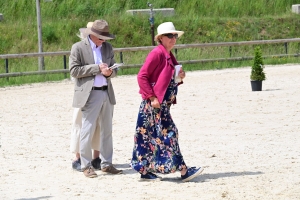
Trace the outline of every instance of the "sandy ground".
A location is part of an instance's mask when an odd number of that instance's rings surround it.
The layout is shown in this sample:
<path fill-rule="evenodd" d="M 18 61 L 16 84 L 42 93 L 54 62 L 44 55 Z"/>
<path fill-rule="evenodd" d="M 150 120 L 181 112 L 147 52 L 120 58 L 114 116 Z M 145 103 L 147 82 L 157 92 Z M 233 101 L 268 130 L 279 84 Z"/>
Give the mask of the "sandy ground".
<path fill-rule="evenodd" d="M 300 77 L 300 65 L 284 65 L 280 66 L 265 66 L 267 80 L 263 82 L 263 92 L 252 92 L 249 79 L 250 68 L 188 72 L 184 84 L 179 88 L 178 104 L 172 107 L 172 114 L 179 131 L 181 149 L 188 166 L 201 166 L 205 168 L 202 175 L 187 183 L 181 183 L 179 172 L 163 176 L 163 181 L 151 183 L 139 181 L 139 174 L 132 170 L 129 166 L 133 144 L 133 137 L 138 108 L 141 101 L 135 76 L 121 76 L 113 79 L 117 102 L 114 114 L 114 163 L 116 167 L 124 170 L 124 175 L 106 175 L 97 170 L 98 177 L 93 179 L 85 178 L 83 174 L 71 170 L 71 161 L 74 156 L 69 150 L 72 113 L 71 107 L 73 84 L 70 80 L 59 82 L 27 85 L 16 87 L 0 88 L 0 153 L 1 170 L 0 175 L 0 199 L 38 200 L 43 199 L 209 199 L 266 199 L 270 200 L 293 199 L 300 199 Z"/>

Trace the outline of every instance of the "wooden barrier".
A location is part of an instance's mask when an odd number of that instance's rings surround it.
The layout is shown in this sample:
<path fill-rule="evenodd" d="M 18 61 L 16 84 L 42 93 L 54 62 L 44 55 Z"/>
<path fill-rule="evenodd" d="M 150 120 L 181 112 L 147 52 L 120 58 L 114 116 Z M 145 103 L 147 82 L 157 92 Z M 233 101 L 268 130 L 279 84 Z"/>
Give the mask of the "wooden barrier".
<path fill-rule="evenodd" d="M 60 70 L 34 71 L 30 72 L 22 72 L 8 73 L 0 74 L 0 78 L 7 77 L 12 77 L 30 75 L 40 74 L 69 73 L 68 67 L 66 65 L 66 56 L 70 56 L 70 51 L 61 51 L 57 52 L 32 53 L 12 54 L 6 54 L 0 55 L 0 59 L 5 59 L 5 65 L 8 70 L 8 59 L 19 58 L 37 57 L 44 56 L 64 56 L 64 69 Z M 294 38 L 290 39 L 264 40 L 249 41 L 233 42 L 209 43 L 193 44 L 186 44 L 174 45 L 175 53 L 177 49 L 198 48 L 205 48 L 226 46 L 230 47 L 235 46 L 255 45 L 262 44 L 275 44 L 281 43 L 285 44 L 293 42 L 300 42 L 300 38 Z M 219 61 L 219 62 L 230 61 L 250 60 L 254 57 L 234 57 L 230 58 L 222 58 L 210 59 L 192 60 L 178 61 L 179 63 L 184 64 L 188 64 L 203 63 Z M 123 52 L 146 51 L 152 50 L 156 46 L 145 46 L 141 47 L 114 48 L 114 52 L 122 54 Z M 264 58 L 275 57 L 288 57 L 286 56 L 298 57 L 300 56 L 298 53 L 294 54 L 288 54 L 287 47 L 289 45 L 285 45 L 286 50 L 286 54 L 264 56 Z M 143 64 L 127 64 L 121 67 L 125 69 L 128 68 L 141 67 Z"/>

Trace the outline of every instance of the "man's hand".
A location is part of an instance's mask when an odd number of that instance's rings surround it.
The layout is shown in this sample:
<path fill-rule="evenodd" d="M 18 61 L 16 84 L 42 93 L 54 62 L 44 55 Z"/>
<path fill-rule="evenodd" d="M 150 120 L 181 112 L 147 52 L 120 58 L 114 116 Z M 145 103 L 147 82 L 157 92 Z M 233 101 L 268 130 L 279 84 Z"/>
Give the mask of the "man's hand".
<path fill-rule="evenodd" d="M 101 73 L 105 76 L 109 77 L 112 73 L 112 69 L 109 69 L 107 64 L 106 63 L 102 63 L 100 64 L 99 65 L 99 66 Z"/>

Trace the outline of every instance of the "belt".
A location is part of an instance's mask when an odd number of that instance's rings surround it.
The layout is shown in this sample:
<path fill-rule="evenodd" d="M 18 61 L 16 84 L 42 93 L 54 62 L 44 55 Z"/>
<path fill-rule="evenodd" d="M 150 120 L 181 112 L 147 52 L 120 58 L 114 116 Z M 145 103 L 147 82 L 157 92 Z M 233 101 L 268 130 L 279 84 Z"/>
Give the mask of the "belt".
<path fill-rule="evenodd" d="M 92 87 L 92 90 L 104 90 L 102 91 L 107 90 L 107 86 L 104 86 L 100 87 Z"/>

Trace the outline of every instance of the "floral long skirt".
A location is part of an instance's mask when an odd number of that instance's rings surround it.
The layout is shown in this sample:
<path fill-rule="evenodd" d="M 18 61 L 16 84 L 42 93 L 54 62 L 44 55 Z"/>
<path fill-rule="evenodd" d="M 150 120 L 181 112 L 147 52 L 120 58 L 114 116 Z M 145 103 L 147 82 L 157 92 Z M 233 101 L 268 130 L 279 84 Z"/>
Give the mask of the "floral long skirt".
<path fill-rule="evenodd" d="M 136 129 L 134 137 L 134 145 L 131 164 L 132 168 L 139 172 L 139 173 L 148 172 L 164 173 L 165 174 L 169 173 L 173 173 L 178 170 L 180 171 L 184 168 L 186 168 L 186 165 L 184 161 L 179 147 L 178 140 L 178 131 L 172 119 L 170 112 L 170 106 L 168 106 L 166 101 L 163 102 L 160 109 L 152 108 L 150 100 L 143 100 L 140 105 L 137 122 Z"/>

